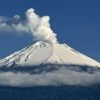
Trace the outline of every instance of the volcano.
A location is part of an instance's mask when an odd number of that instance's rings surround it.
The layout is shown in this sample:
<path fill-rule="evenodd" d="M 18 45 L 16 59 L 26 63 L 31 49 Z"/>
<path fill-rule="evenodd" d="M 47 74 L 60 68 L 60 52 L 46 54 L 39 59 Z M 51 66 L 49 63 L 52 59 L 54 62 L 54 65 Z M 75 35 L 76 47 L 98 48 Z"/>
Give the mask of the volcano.
<path fill-rule="evenodd" d="M 22 66 L 20 67 L 30 66 L 32 67 L 41 65 L 41 64 L 43 65 L 48 64 L 52 64 L 69 65 L 79 65 L 83 66 L 86 65 L 84 66 L 100 67 L 100 63 L 84 55 L 77 51 L 65 44 L 61 44 L 57 43 L 53 44 L 43 41 L 40 41 L 36 43 L 26 47 L 23 49 L 14 53 L 9 56 L 5 58 L 0 61 L 0 67 L 13 67 Z"/>

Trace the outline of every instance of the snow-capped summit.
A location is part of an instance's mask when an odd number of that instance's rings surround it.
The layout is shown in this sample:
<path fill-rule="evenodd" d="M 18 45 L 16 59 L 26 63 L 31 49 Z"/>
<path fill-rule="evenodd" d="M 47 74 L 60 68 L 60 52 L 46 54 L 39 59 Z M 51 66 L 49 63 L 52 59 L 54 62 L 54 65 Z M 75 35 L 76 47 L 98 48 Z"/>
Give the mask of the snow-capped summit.
<path fill-rule="evenodd" d="M 83 65 L 92 66 L 96 66 L 100 67 L 100 63 L 82 54 L 68 46 L 69 45 L 56 43 L 55 44 L 51 44 L 47 42 L 41 41 L 40 41 L 36 43 L 23 49 L 20 51 L 14 53 L 7 57 L 3 59 L 2 60 L 0 64 L 1 68 L 3 66 L 8 67 L 13 66 L 17 67 L 15 66 L 31 66 L 43 64 L 63 64 L 70 65 L 68 64 L 77 65 Z"/>

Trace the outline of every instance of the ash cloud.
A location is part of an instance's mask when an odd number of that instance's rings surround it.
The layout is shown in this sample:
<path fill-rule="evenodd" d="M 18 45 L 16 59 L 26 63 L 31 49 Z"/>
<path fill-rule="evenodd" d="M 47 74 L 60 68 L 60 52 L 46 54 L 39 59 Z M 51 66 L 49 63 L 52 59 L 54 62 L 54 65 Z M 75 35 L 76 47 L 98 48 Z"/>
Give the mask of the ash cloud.
<path fill-rule="evenodd" d="M 50 21 L 49 23 L 50 18 L 49 16 L 45 16 L 41 17 L 34 12 L 36 11 L 32 8 L 31 8 L 27 10 L 26 13 L 26 20 L 23 21 L 19 15 L 15 15 L 11 18 L 7 18 L 2 16 L 0 16 L 0 33 L 5 32 L 3 33 L 14 32 L 22 34 L 25 33 L 30 33 L 32 34 L 34 39 L 38 41 L 42 40 L 47 41 L 51 43 L 55 43 L 57 42 L 56 33 L 54 33 L 50 26 Z"/>

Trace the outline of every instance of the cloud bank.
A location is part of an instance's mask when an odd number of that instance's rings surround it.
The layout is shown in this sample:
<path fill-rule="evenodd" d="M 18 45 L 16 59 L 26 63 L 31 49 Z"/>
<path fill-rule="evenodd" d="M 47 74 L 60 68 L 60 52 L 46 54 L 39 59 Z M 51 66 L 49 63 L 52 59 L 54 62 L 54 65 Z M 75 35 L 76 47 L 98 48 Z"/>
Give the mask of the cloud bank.
<path fill-rule="evenodd" d="M 36 14 L 34 9 L 31 8 L 27 10 L 26 13 L 26 20 L 23 21 L 19 15 L 15 15 L 11 18 L 5 18 L 7 17 L 0 16 L 0 33 L 5 32 L 5 33 L 10 32 L 25 33 L 30 33 L 32 34 L 34 39 L 38 41 L 42 40 L 51 42 L 52 43 L 56 43 L 57 41 L 56 35 L 53 31 L 50 26 L 50 21 L 49 23 L 50 18 L 49 16 L 45 16 L 41 17 L 40 16 Z"/>
<path fill-rule="evenodd" d="M 29 31 L 29 29 L 25 26 L 25 22 L 21 21 L 23 22 L 20 21 L 20 16 L 18 15 L 16 15 L 11 18 L 7 18 L 3 16 L 0 16 L 0 33 L 3 33 L 1 32 L 6 33 L 12 32 L 11 33 L 15 32 L 20 33 L 28 33 Z"/>
<path fill-rule="evenodd" d="M 7 72 L 3 73 L 2 71 L 0 74 L 0 85 L 8 86 L 12 86 L 17 87 L 15 86 L 21 87 L 25 87 L 40 86 L 52 86 L 50 85 L 56 86 L 71 85 L 79 85 L 86 86 L 94 84 L 98 84 L 99 83 L 100 85 L 100 72 L 96 72 L 92 74 L 91 74 L 87 72 L 80 72 L 69 70 L 64 67 L 60 69 L 55 71 L 49 72 L 48 73 L 44 72 L 41 74 L 37 74 L 39 73 L 35 74 L 24 73 L 18 72 L 20 73 Z"/>

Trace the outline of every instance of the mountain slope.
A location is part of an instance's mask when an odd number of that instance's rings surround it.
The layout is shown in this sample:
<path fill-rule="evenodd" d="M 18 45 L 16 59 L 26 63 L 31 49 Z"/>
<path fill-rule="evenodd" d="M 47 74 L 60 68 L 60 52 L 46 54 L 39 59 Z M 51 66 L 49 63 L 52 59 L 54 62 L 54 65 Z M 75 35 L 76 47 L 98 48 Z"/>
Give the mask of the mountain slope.
<path fill-rule="evenodd" d="M 52 46 L 49 44 L 45 42 L 41 41 L 39 42 L 38 42 L 33 45 L 29 46 L 25 48 L 20 51 L 14 53 L 7 57 L 3 59 L 2 60 L 0 66 L 2 66 L 9 67 L 13 65 L 14 66 L 30 66 L 39 65 L 49 58 L 52 54 Z"/>
<path fill-rule="evenodd" d="M 12 66 L 12 65 L 16 67 L 17 66 L 34 66 L 42 64 L 64 64 L 69 65 L 67 64 L 78 65 L 83 65 L 92 66 L 96 66 L 100 67 L 100 63 L 84 55 L 69 47 L 68 45 L 64 44 L 57 44 L 59 43 L 52 44 L 42 41 L 40 41 L 36 43 L 23 49 L 20 51 L 16 52 L 9 56 L 1 60 L 0 64 L 1 68 L 3 66 L 8 67 Z"/>
<path fill-rule="evenodd" d="M 52 56 L 45 62 L 48 63 L 49 62 L 50 63 L 65 64 L 72 64 L 73 66 L 73 64 L 77 65 L 81 65 L 94 66 L 100 66 L 100 63 L 82 54 L 72 48 L 65 44 L 55 44 L 53 47 L 53 52 Z"/>

